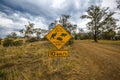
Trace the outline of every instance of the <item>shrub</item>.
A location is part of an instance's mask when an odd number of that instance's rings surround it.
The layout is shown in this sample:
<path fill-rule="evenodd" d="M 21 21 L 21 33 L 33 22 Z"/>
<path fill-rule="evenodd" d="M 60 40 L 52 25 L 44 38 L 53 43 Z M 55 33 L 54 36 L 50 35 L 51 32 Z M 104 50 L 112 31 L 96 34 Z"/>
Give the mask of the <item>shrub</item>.
<path fill-rule="evenodd" d="M 23 44 L 23 40 L 16 40 L 18 41 L 14 41 L 13 44 L 15 46 L 21 46 Z"/>
<path fill-rule="evenodd" d="M 3 45 L 4 47 L 13 46 L 21 46 L 23 44 L 23 40 L 19 40 L 15 41 L 12 39 L 7 38 L 3 41 Z"/>
<path fill-rule="evenodd" d="M 6 38 L 3 42 L 3 46 L 5 47 L 12 46 L 14 41 L 12 39 Z"/>
<path fill-rule="evenodd" d="M 11 38 L 16 39 L 18 37 L 16 33 L 15 32 L 11 32 L 10 34 L 5 37 L 7 38 Z"/>
<path fill-rule="evenodd" d="M 89 39 L 89 38 L 88 34 L 84 33 L 79 35 L 80 40 L 82 40 Z"/>
<path fill-rule="evenodd" d="M 6 72 L 2 71 L 0 71 L 0 80 L 6 80 Z"/>
<path fill-rule="evenodd" d="M 120 40 L 120 36 L 115 36 L 115 40 Z"/>
<path fill-rule="evenodd" d="M 25 41 L 28 42 L 34 42 L 39 41 L 34 37 L 32 38 L 31 38 Z"/>
<path fill-rule="evenodd" d="M 1 37 L 0 40 L 0 46 L 2 42 L 2 41 Z"/>

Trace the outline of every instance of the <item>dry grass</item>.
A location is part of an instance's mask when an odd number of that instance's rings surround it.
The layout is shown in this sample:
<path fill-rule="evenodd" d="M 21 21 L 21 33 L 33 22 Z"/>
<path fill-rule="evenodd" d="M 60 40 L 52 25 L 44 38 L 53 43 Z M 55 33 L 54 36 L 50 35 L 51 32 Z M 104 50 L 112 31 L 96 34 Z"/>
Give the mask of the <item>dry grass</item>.
<path fill-rule="evenodd" d="M 71 46 L 65 46 L 61 49 L 68 49 L 69 51 L 70 56 L 69 57 L 53 58 L 48 57 L 48 51 L 51 50 L 56 50 L 56 49 L 51 43 L 46 41 L 36 42 L 32 43 L 17 47 L 11 47 L 5 48 L 1 46 L 0 47 L 0 80 L 119 80 L 120 78 L 120 41 L 99 41 L 99 43 L 95 43 L 89 40 L 83 41 L 79 40 L 81 41 L 75 41 L 75 43 Z"/>

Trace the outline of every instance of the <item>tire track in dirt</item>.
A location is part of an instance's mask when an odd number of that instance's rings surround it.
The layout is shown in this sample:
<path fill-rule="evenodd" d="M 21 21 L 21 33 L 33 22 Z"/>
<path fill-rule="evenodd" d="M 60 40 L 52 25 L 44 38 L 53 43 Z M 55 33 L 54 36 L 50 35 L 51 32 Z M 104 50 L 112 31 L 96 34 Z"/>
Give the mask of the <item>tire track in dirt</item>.
<path fill-rule="evenodd" d="M 105 49 L 105 48 L 98 45 L 93 45 L 93 43 L 80 43 L 76 42 L 75 45 L 76 48 L 75 49 L 78 53 L 82 53 L 77 55 L 80 56 L 81 56 L 85 59 L 83 59 L 84 61 L 82 62 L 87 62 L 82 64 L 86 66 L 83 67 L 86 67 L 87 71 L 88 69 L 89 77 L 88 76 L 89 80 L 97 79 L 98 80 L 119 80 L 120 78 L 120 66 L 119 62 L 120 60 L 120 56 L 116 54 L 120 54 L 111 50 L 110 51 Z M 84 54 L 84 56 L 82 55 L 80 54 Z M 114 55 L 115 53 L 116 55 L 116 56 Z M 88 67 L 89 65 L 89 69 Z"/>
<path fill-rule="evenodd" d="M 120 54 L 119 54 L 120 52 L 114 52 L 114 48 L 111 49 L 111 50 L 108 50 L 106 48 L 104 48 L 104 46 L 103 47 L 102 46 L 99 47 L 99 44 L 91 44 L 90 42 L 89 44 L 81 43 L 85 48 L 90 47 L 88 48 L 89 51 L 92 50 L 92 52 L 96 52 L 97 51 L 97 55 L 99 55 L 99 56 L 107 56 L 108 58 L 112 58 L 113 60 L 117 60 L 118 59 L 118 61 L 120 61 Z M 112 51 L 113 50 L 113 51 Z M 113 58 L 114 58 L 114 59 Z"/>
<path fill-rule="evenodd" d="M 105 50 L 108 50 L 113 52 L 117 52 L 118 56 L 119 55 L 120 55 L 119 53 L 118 55 L 119 52 L 120 53 L 120 47 L 118 45 L 117 48 L 114 46 L 112 46 L 108 45 L 110 46 L 103 44 L 95 43 L 91 44 L 94 45 Z"/>

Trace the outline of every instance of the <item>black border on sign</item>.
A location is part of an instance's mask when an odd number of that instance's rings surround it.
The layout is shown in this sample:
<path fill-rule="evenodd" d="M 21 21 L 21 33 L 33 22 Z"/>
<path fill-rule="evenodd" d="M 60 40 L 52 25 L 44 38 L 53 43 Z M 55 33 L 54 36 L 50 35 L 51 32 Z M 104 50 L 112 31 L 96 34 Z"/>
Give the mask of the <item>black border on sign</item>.
<path fill-rule="evenodd" d="M 64 27 L 59 24 L 58 24 L 53 28 L 52 29 L 47 35 L 46 33 L 45 38 L 48 38 L 46 36 L 49 34 L 50 34 L 50 32 L 58 26 L 58 25 L 63 28 L 66 32 L 67 33 L 71 36 L 70 37 L 66 43 L 65 42 L 61 48 L 58 48 L 54 45 L 56 44 L 54 44 L 48 39 L 47 40 L 49 41 L 59 50 L 69 41 L 72 37 L 66 30 Z"/>

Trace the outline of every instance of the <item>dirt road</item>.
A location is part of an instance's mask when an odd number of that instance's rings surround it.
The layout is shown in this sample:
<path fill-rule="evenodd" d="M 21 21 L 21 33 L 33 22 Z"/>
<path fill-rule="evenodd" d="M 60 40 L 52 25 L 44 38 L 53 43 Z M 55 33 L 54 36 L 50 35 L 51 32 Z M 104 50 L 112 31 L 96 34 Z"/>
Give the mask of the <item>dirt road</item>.
<path fill-rule="evenodd" d="M 73 46 L 74 52 L 72 49 L 71 52 L 71 58 L 75 57 L 77 58 L 74 58 L 75 65 L 74 70 L 73 72 L 78 73 L 79 77 L 77 76 L 75 77 L 79 78 L 74 80 L 120 80 L 120 46 L 107 45 L 103 44 L 96 43 L 92 42 L 76 41 L 75 42 Z"/>

